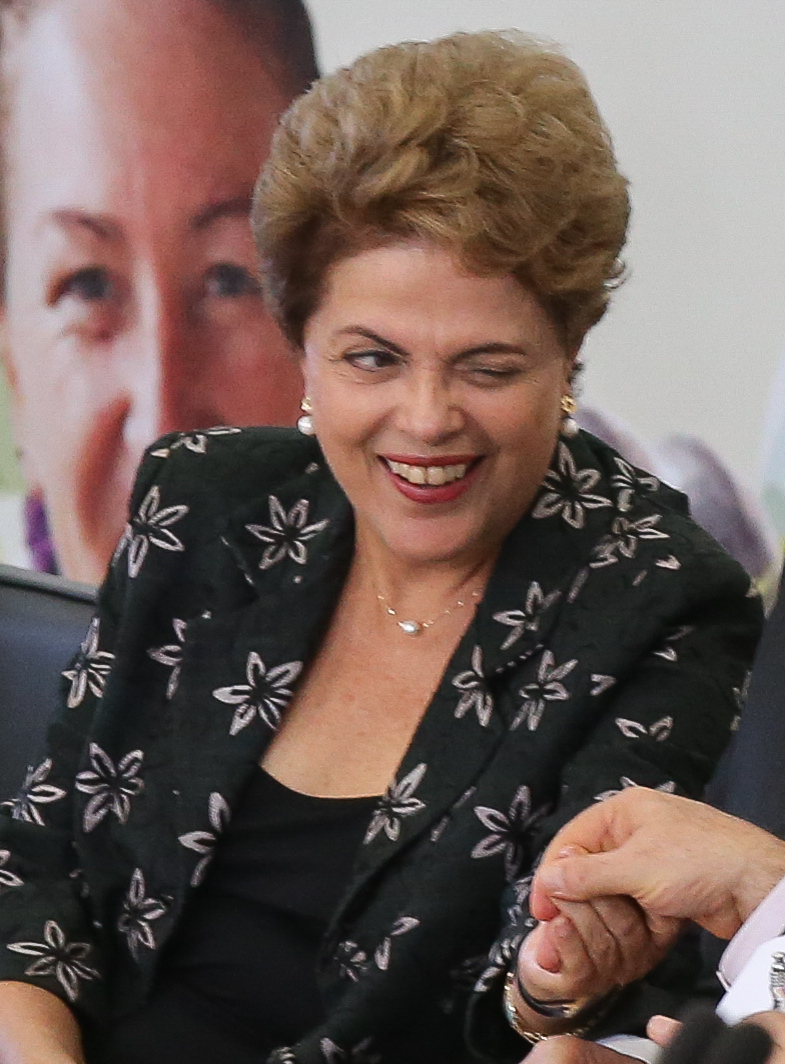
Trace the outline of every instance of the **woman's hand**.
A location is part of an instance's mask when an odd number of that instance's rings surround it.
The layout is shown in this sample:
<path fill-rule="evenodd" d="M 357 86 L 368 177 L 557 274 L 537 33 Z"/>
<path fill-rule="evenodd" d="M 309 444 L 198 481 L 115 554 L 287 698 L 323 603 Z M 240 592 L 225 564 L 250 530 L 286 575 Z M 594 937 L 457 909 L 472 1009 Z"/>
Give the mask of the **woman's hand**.
<path fill-rule="evenodd" d="M 525 940 L 518 957 L 518 977 L 529 996 L 541 1002 L 585 1000 L 589 1004 L 599 1000 L 617 987 L 625 985 L 645 975 L 665 954 L 671 943 L 670 938 L 661 939 L 652 933 L 639 907 L 626 898 L 602 898 L 590 903 L 559 902 L 559 914 L 549 921 L 540 923 Z M 565 1021 L 548 1019 L 526 1005 L 519 993 L 515 999 L 519 1014 L 526 1028 L 542 1033 L 566 1029 Z"/>
<path fill-rule="evenodd" d="M 540 999 L 598 998 L 645 975 L 665 954 L 671 943 L 670 939 L 661 939 L 652 933 L 639 907 L 627 898 L 597 898 L 592 902 L 558 902 L 559 914 L 549 921 L 540 923 L 526 939 L 519 956 L 519 976 L 532 997 Z"/>
<path fill-rule="evenodd" d="M 79 1028 L 71 1010 L 55 995 L 36 986 L 13 981 L 0 981 L 0 1064 L 84 1064 Z"/>
<path fill-rule="evenodd" d="M 552 1038 L 537 1045 L 521 1064 L 640 1064 L 640 1060 L 623 1055 L 610 1048 L 570 1036 Z"/>

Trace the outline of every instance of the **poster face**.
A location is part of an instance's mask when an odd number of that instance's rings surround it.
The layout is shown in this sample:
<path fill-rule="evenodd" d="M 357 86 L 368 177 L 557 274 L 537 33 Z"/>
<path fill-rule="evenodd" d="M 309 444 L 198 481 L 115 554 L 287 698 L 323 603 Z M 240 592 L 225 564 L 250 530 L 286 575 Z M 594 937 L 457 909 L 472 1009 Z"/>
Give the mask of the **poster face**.
<path fill-rule="evenodd" d="M 1 318 L 5 385 L 0 442 L 0 560 L 57 571 L 74 580 L 99 582 L 126 520 L 126 500 L 142 450 L 165 431 L 230 424 L 293 424 L 302 387 L 296 359 L 265 310 L 258 284 L 248 214 L 253 187 L 279 114 L 308 81 L 308 55 L 314 64 L 308 22 L 299 4 L 269 5 L 249 0 L 43 0 L 22 18 L 14 9 L 31 7 L 22 0 L 3 12 L 3 79 L 8 108 L 3 149 L 5 287 Z M 298 57 L 291 63 L 280 42 L 290 42 Z"/>

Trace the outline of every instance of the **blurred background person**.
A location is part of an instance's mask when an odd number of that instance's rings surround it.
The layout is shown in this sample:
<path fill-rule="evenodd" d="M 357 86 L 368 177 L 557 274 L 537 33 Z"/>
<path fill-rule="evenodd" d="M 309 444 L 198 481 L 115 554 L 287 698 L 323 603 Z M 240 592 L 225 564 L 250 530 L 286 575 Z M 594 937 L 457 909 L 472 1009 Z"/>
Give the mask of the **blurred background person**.
<path fill-rule="evenodd" d="M 228 424 L 292 424 L 299 402 L 298 375 L 284 339 L 264 309 L 256 277 L 248 213 L 253 184 L 280 112 L 316 76 L 310 25 L 301 0 L 172 0 L 160 5 L 139 0 L 7 0 L 2 5 L 2 72 L 4 93 L 3 192 L 5 283 L 2 316 L 2 354 L 11 395 L 14 432 L 27 494 L 25 520 L 34 565 L 86 582 L 98 582 L 123 528 L 127 495 L 143 448 L 162 432 Z M 204 436 L 196 434 L 186 446 L 201 448 Z"/>

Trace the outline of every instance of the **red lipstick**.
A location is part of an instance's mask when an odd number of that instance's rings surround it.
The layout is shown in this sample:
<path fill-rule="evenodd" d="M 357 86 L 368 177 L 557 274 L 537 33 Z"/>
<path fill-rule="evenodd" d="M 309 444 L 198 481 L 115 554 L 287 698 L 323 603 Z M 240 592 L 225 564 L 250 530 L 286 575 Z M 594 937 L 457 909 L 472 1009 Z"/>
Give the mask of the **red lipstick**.
<path fill-rule="evenodd" d="M 461 497 L 471 486 L 481 463 L 481 456 L 473 455 L 465 455 L 428 457 L 385 454 L 380 457 L 380 463 L 395 488 L 408 499 L 416 502 L 428 504 L 450 503 Z M 458 465 L 463 464 L 471 466 L 463 477 L 443 485 L 413 484 L 390 469 L 388 461 L 398 462 L 420 467 Z"/>

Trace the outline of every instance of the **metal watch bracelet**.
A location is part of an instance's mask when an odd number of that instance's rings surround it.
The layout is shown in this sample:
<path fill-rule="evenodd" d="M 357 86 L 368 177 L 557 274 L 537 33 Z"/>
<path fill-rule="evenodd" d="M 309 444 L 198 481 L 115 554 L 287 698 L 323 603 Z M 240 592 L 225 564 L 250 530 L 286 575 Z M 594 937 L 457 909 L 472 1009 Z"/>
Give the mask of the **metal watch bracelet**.
<path fill-rule="evenodd" d="M 549 1034 L 533 1031 L 527 1028 L 516 1007 L 513 995 L 519 984 L 516 971 L 510 971 L 506 977 L 503 996 L 503 1007 L 506 1018 L 510 1026 L 519 1036 L 533 1046 L 558 1032 L 553 1032 Z M 567 1033 L 579 1037 L 589 1032 L 592 1024 L 559 1032 L 563 1034 Z"/>

